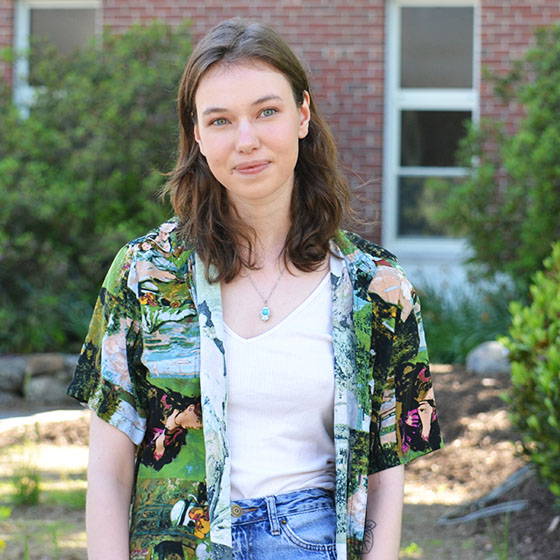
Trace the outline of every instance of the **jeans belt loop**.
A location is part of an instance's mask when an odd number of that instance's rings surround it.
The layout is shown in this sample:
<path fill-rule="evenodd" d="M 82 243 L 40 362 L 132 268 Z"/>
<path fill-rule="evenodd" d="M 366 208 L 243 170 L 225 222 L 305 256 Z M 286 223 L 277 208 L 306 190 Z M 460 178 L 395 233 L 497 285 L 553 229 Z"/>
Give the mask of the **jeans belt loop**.
<path fill-rule="evenodd" d="M 275 496 L 266 496 L 265 499 L 267 507 L 267 511 L 272 535 L 280 535 L 280 527 L 276 507 Z"/>

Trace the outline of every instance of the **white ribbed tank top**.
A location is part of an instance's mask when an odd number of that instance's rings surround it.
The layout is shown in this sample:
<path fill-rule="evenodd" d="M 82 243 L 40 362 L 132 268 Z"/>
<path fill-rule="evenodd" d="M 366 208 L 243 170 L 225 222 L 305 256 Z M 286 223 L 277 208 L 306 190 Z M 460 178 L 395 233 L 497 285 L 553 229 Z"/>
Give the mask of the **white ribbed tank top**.
<path fill-rule="evenodd" d="M 306 300 L 277 325 L 264 333 L 248 339 L 242 338 L 225 325 L 225 349 L 228 386 L 227 426 L 231 458 L 231 500 L 259 497 L 313 487 L 331 489 L 335 487 L 333 426 L 334 404 L 334 372 L 332 334 L 330 273 L 328 274 Z"/>

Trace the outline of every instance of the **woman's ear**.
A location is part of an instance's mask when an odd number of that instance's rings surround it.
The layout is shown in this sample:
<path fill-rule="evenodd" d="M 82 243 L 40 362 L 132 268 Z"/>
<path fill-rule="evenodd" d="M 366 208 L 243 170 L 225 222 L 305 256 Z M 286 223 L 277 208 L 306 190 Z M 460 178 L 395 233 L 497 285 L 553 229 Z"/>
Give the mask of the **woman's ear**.
<path fill-rule="evenodd" d="M 193 128 L 194 136 L 195 140 L 199 146 L 199 149 L 202 155 L 206 155 L 204 153 L 203 144 L 201 139 L 198 125 L 195 123 Z"/>
<path fill-rule="evenodd" d="M 301 104 L 299 107 L 300 117 L 301 115 L 299 130 L 298 135 L 301 140 L 306 137 L 308 133 L 311 114 L 310 109 L 310 97 L 308 92 L 304 90 L 303 95 L 303 99 Z"/>

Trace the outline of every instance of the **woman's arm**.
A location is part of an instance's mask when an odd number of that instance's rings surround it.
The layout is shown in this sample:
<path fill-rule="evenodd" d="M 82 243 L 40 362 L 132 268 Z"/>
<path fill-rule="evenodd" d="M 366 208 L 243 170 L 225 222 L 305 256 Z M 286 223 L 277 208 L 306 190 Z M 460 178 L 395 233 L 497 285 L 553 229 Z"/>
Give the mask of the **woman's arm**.
<path fill-rule="evenodd" d="M 366 519 L 362 552 L 362 560 L 398 560 L 401 534 L 402 515 L 404 491 L 404 465 L 399 465 L 369 476 L 368 481 L 368 495 Z"/>
<path fill-rule="evenodd" d="M 129 517 L 131 496 L 134 474 L 135 446 L 129 438 L 117 428 L 102 420 L 92 411 L 90 423 L 90 432 L 86 518 L 88 560 L 129 560 Z"/>

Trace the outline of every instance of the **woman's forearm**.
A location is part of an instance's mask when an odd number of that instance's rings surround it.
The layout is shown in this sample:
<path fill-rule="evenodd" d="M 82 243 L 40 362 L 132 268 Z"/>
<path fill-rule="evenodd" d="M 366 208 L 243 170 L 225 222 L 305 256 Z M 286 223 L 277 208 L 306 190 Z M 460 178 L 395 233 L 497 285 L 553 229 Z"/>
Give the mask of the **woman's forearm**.
<path fill-rule="evenodd" d="M 110 482 L 97 481 L 95 484 L 89 483 L 86 511 L 86 521 L 88 560 L 129 560 L 129 526 L 128 521 L 129 517 L 130 489 L 123 488 L 121 485 Z"/>
<path fill-rule="evenodd" d="M 129 560 L 129 516 L 131 495 L 133 480 L 135 447 L 127 436 L 92 413 L 90 431 L 90 449 L 88 469 L 88 486 L 86 508 L 86 524 L 88 560 Z"/>
<path fill-rule="evenodd" d="M 404 466 L 400 465 L 370 476 L 368 480 L 368 497 L 366 519 L 364 534 L 364 542 L 362 550 L 362 560 L 397 560 L 400 546 L 404 489 Z"/>

